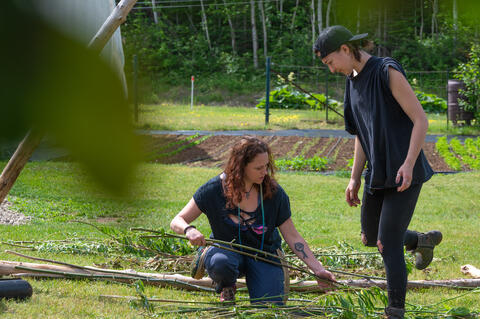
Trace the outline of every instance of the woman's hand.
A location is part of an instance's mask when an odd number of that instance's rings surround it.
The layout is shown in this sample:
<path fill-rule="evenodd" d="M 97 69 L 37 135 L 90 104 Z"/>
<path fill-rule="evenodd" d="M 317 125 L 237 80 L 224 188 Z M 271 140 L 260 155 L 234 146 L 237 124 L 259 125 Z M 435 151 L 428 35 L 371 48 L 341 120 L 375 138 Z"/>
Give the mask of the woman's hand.
<path fill-rule="evenodd" d="M 205 246 L 206 244 L 205 238 L 203 234 L 195 228 L 192 227 L 187 230 L 186 234 L 185 234 L 187 239 L 189 240 L 192 245 L 197 246 Z"/>
<path fill-rule="evenodd" d="M 317 277 L 317 282 L 319 287 L 323 289 L 330 289 L 334 286 L 331 284 L 336 282 L 335 276 L 330 272 L 323 268 L 323 269 L 320 270 L 315 272 L 315 274 Z"/>
<path fill-rule="evenodd" d="M 402 183 L 397 189 L 398 192 L 402 192 L 409 188 L 411 184 L 412 180 L 413 170 L 413 165 L 409 164 L 410 163 L 405 162 L 399 169 L 397 173 L 395 181 L 398 185 L 398 182 L 399 184 L 401 179 Z"/>
<path fill-rule="evenodd" d="M 361 185 L 361 181 L 360 180 L 350 179 L 350 181 L 345 191 L 345 198 L 347 203 L 352 207 L 357 207 L 361 202 L 359 198 L 358 197 L 358 193 Z"/>

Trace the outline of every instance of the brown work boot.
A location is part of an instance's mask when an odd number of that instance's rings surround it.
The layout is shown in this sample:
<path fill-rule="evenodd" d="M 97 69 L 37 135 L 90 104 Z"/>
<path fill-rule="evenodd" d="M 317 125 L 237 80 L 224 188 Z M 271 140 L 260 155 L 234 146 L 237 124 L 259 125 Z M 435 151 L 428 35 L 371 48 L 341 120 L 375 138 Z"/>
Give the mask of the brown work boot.
<path fill-rule="evenodd" d="M 207 251 L 213 246 L 201 246 L 197 251 L 196 255 L 192 264 L 191 273 L 192 278 L 197 279 L 201 279 L 204 277 L 205 273 L 205 258 Z"/>
<path fill-rule="evenodd" d="M 415 267 L 420 270 L 425 269 L 431 262 L 433 258 L 433 250 L 435 246 L 439 244 L 442 240 L 442 232 L 434 230 L 427 233 L 418 233 L 418 241 L 417 246 L 413 252 L 415 255 Z"/>
<path fill-rule="evenodd" d="M 221 302 L 227 302 L 234 303 L 235 301 L 236 285 L 234 285 L 230 287 L 224 287 L 221 292 L 220 299 Z"/>
<path fill-rule="evenodd" d="M 387 319 L 403 319 L 404 317 L 405 309 L 401 308 L 390 307 L 386 307 L 385 310 L 384 315 L 383 317 Z"/>

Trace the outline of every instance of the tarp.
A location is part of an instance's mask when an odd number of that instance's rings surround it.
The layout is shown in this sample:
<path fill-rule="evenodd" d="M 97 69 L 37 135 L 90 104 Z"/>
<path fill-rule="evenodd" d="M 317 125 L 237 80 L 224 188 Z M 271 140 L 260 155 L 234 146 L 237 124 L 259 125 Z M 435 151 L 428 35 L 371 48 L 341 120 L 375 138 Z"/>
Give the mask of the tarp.
<path fill-rule="evenodd" d="M 54 25 L 60 30 L 82 42 L 87 46 L 90 41 L 101 27 L 115 7 L 115 0 L 36 0 L 32 2 L 35 7 L 34 9 L 40 13 L 46 20 Z M 124 71 L 124 58 L 120 28 L 118 28 L 103 50 L 101 55 L 111 66 L 116 71 L 124 86 L 125 93 L 126 95 L 126 83 Z"/>

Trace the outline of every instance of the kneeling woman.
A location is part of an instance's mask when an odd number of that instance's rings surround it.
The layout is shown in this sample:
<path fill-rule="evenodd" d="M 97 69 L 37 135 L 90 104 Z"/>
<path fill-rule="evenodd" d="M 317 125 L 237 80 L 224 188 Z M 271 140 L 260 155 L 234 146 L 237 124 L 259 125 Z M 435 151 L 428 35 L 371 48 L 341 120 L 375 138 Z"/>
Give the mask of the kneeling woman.
<path fill-rule="evenodd" d="M 267 144 L 255 137 L 244 137 L 233 147 L 224 172 L 210 180 L 198 189 L 189 202 L 171 222 L 171 228 L 178 234 L 184 233 L 193 245 L 202 246 L 206 244 L 204 235 L 191 224 L 196 219 L 203 213 L 207 216 L 212 232 L 211 238 L 240 244 L 275 254 L 281 246 L 281 239 L 277 228 L 294 253 L 320 278 L 335 281 L 333 274 L 326 270 L 314 256 L 303 238 L 297 231 L 291 219 L 290 205 L 288 196 L 274 178 L 274 164 L 271 152 Z M 216 284 L 217 293 L 221 293 L 220 301 L 234 301 L 236 282 L 238 277 L 245 275 L 250 298 L 262 302 L 282 303 L 284 292 L 284 275 L 281 267 L 264 261 L 259 261 L 244 255 L 210 245 L 203 255 L 205 268 L 208 274 Z M 328 281 L 318 280 L 319 287 L 329 287 Z"/>

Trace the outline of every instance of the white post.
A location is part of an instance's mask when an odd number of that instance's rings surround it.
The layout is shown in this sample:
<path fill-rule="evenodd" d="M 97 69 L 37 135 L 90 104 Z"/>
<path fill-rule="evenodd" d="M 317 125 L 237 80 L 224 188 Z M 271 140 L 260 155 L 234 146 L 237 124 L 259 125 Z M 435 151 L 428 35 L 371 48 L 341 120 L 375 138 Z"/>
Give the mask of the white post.
<path fill-rule="evenodd" d="M 193 106 L 194 90 L 194 77 L 192 74 L 191 79 L 191 110 L 193 110 Z"/>

